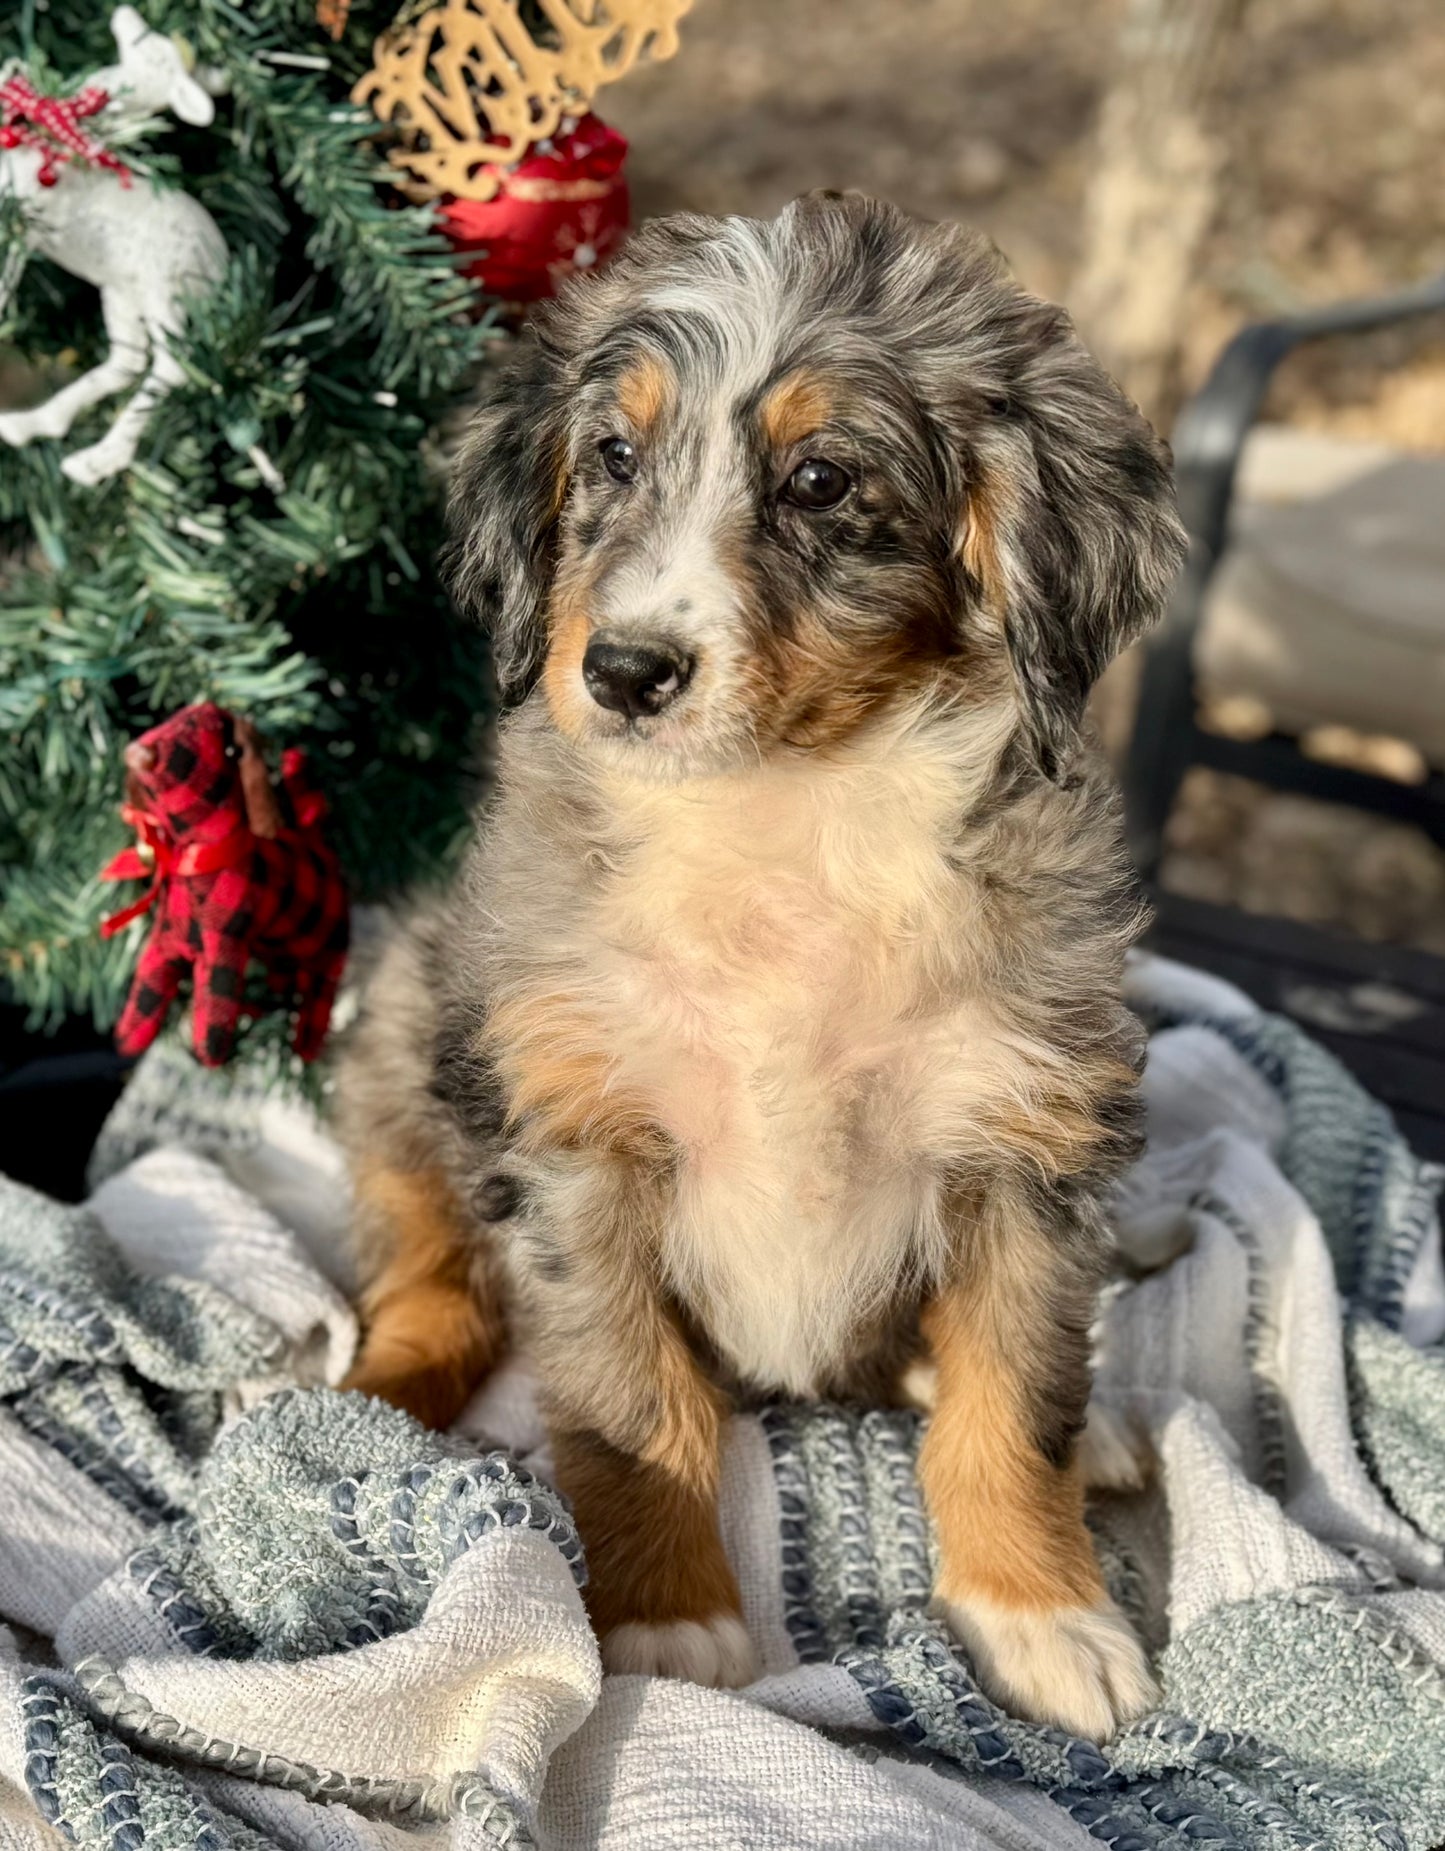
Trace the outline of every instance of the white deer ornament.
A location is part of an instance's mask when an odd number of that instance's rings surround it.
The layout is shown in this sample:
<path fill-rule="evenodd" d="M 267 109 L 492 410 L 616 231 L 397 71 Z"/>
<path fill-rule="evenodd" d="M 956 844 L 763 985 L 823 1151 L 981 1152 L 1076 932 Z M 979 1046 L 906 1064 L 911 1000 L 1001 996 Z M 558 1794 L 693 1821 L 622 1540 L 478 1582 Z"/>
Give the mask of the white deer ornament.
<path fill-rule="evenodd" d="M 143 431 L 160 399 L 185 378 L 169 344 L 184 326 L 184 304 L 212 288 L 224 270 L 228 251 L 211 215 L 189 195 L 98 164 L 67 163 L 57 174 L 45 149 L 24 141 L 0 152 L 0 191 L 22 201 L 26 239 L 0 272 L 0 316 L 4 313 L 31 253 L 42 255 L 99 289 L 109 351 L 101 362 L 33 409 L 0 414 L 0 442 L 22 447 L 38 437 L 62 439 L 82 411 L 135 385 L 131 397 L 101 440 L 64 458 L 60 468 L 72 481 L 91 487 L 125 470 L 135 458 Z M 213 99 L 189 71 L 175 42 L 148 27 L 128 4 L 111 15 L 120 61 L 88 80 L 111 98 L 100 120 L 112 125 L 167 109 L 185 123 L 203 127 L 214 118 Z"/>

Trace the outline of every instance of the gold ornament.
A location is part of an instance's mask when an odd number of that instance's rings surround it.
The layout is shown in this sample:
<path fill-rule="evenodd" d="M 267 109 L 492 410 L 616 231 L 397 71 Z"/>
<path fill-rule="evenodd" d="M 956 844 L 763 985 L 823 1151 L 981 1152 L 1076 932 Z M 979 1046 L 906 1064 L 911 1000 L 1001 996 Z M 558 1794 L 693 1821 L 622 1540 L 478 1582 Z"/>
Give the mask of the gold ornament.
<path fill-rule="evenodd" d="M 692 0 L 536 0 L 550 28 L 543 43 L 533 37 L 521 20 L 517 0 L 445 0 L 409 23 L 398 23 L 377 40 L 373 67 L 353 88 L 352 101 L 369 105 L 380 119 L 404 131 L 405 141 L 388 152 L 390 161 L 410 178 L 397 184 L 417 199 L 444 194 L 478 202 L 493 198 L 501 183 L 497 169 L 518 161 L 531 145 L 553 134 L 564 116 L 585 115 L 598 88 L 624 75 L 642 58 L 664 60 L 677 52 L 677 23 Z"/>

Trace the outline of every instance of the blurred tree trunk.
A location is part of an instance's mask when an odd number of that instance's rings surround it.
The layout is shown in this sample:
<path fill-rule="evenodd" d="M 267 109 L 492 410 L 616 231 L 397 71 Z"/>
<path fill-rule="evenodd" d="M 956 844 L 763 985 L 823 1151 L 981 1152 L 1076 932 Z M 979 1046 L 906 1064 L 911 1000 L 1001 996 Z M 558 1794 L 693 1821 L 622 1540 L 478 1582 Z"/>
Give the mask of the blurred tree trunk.
<path fill-rule="evenodd" d="M 1084 208 L 1084 257 L 1069 298 L 1081 332 L 1118 381 L 1160 428 L 1167 431 L 1178 407 L 1181 338 L 1188 295 L 1214 215 L 1225 159 L 1217 128 L 1217 105 L 1238 44 L 1248 0 L 1128 0 L 1114 82 L 1103 100 Z"/>

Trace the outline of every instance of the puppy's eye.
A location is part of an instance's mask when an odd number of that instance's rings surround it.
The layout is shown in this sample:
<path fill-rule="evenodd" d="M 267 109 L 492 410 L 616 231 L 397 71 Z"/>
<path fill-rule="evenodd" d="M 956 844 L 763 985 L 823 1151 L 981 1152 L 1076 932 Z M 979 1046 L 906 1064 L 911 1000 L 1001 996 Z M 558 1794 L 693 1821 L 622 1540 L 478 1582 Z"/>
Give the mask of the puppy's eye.
<path fill-rule="evenodd" d="M 811 511 L 828 510 L 838 505 L 853 487 L 852 479 L 842 467 L 825 458 L 810 458 L 801 463 L 790 476 L 783 490 L 785 498 L 800 508 Z"/>
<path fill-rule="evenodd" d="M 626 439 L 619 437 L 610 437 L 599 444 L 599 453 L 609 475 L 620 483 L 630 483 L 635 479 L 638 464 L 634 446 Z"/>

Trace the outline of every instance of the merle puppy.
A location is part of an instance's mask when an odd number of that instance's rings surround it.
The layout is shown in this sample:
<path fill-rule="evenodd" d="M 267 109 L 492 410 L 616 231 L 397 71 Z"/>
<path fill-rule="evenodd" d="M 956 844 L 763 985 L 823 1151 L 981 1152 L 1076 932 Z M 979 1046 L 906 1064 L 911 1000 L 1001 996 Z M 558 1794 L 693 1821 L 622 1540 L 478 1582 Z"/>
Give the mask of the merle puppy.
<path fill-rule="evenodd" d="M 589 1602 L 608 1666 L 744 1683 L 753 1660 L 716 1517 L 720 1436 L 739 1396 L 891 1398 L 926 1380 L 934 1406 L 919 1464 L 940 1544 L 937 1602 L 993 1692 L 1021 1713 L 1100 1737 L 1154 1701 L 1146 1660 L 1104 1587 L 1085 1525 L 1077 1441 L 1089 1394 L 1089 1328 L 1109 1243 L 1101 1203 L 1139 1139 L 1140 1030 L 1121 1002 L 1121 963 L 1141 921 L 1110 782 L 1080 727 L 1088 687 L 1115 651 L 1155 620 L 1184 550 L 1165 450 L 1052 307 L 1014 285 L 987 239 L 854 197 L 804 198 L 772 222 L 683 216 L 647 225 L 603 275 L 572 287 L 538 319 L 471 435 L 454 490 L 456 588 L 489 625 L 506 700 L 494 791 L 456 890 L 417 911 L 385 955 L 341 1085 L 368 1271 L 366 1343 L 352 1382 L 443 1425 L 516 1330 L 541 1375 L 560 1482 L 573 1500 L 590 1562 Z"/>

